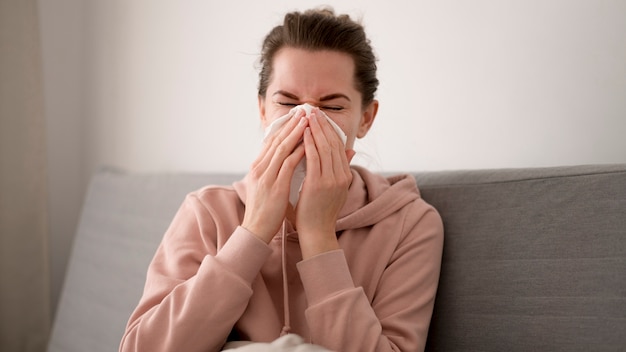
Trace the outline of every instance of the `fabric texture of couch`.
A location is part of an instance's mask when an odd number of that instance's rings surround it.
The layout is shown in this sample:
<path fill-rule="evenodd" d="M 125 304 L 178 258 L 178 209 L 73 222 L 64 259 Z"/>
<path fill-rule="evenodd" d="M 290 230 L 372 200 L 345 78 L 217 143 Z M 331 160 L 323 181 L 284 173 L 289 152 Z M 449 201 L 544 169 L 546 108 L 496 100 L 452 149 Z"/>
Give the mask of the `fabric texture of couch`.
<path fill-rule="evenodd" d="M 624 351 L 626 347 L 626 164 L 540 168 L 426 172 L 413 172 L 424 199 L 439 209 L 445 225 L 445 242 L 440 283 L 426 349 L 432 351 Z M 148 265 L 166 229 L 187 193 L 208 184 L 229 184 L 243 176 L 239 174 L 139 174 L 104 168 L 94 175 L 86 197 L 48 347 L 49 352 L 117 351 L 127 319 L 140 298 Z"/>

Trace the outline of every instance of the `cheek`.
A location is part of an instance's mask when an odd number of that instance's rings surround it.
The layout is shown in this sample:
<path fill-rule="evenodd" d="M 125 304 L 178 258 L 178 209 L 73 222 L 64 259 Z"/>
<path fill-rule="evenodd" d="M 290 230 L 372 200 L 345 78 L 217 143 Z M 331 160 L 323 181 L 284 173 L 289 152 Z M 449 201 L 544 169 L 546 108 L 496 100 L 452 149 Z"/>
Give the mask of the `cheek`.
<path fill-rule="evenodd" d="M 356 137 L 357 130 L 355 125 L 351 123 L 352 119 L 346 118 L 348 119 L 342 118 L 333 118 L 331 115 L 331 118 L 341 129 L 346 135 L 346 149 L 351 149 L 353 148 Z"/>
<path fill-rule="evenodd" d="M 269 117 L 273 120 L 277 119 L 287 114 L 291 111 L 292 107 L 286 106 L 274 106 L 271 110 Z"/>
<path fill-rule="evenodd" d="M 266 128 L 274 121 L 279 118 L 289 113 L 290 109 L 289 107 L 279 107 L 271 106 L 266 105 L 265 116 L 265 117 L 263 121 L 263 127 Z"/>
<path fill-rule="evenodd" d="M 355 134 L 347 134 L 346 144 L 345 146 L 346 148 L 344 149 L 349 150 L 354 149 L 354 145 L 356 138 Z"/>

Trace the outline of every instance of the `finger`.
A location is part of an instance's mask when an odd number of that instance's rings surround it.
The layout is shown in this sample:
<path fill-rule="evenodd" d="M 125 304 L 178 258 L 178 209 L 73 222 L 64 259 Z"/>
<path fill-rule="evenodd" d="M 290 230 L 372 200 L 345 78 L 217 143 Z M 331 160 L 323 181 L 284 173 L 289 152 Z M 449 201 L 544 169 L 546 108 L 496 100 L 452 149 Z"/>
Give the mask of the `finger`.
<path fill-rule="evenodd" d="M 277 178 L 277 182 L 289 185 L 291 184 L 291 180 L 294 174 L 296 168 L 299 163 L 305 155 L 305 146 L 301 144 L 296 147 L 296 149 L 287 157 L 286 157 L 281 167 L 278 172 Z"/>
<path fill-rule="evenodd" d="M 272 140 L 271 144 L 275 154 L 283 159 L 287 157 L 287 155 L 291 154 L 296 147 L 302 140 L 304 131 L 308 123 L 307 119 L 303 117 L 298 117 L 289 121 L 288 125 L 278 133 L 278 136 Z"/>
<path fill-rule="evenodd" d="M 293 126 L 296 122 L 294 118 L 289 118 L 286 122 L 279 130 L 269 134 L 263 140 L 263 144 L 260 152 L 255 161 L 255 165 L 261 163 L 263 159 L 268 153 L 270 149 L 274 149 L 276 146 L 276 140 L 282 140 L 280 132 L 287 130 L 288 131 L 293 128 Z M 285 117 L 295 114 L 293 112 L 289 112 Z M 278 119 L 282 119 L 282 117 Z"/>
<path fill-rule="evenodd" d="M 303 131 L 308 122 L 305 117 L 297 117 L 289 120 L 282 129 L 269 138 L 261 153 L 257 167 L 263 170 L 268 170 L 273 167 L 272 171 L 275 176 L 277 174 L 281 164 L 287 156 L 291 153 L 302 138 Z"/>
<path fill-rule="evenodd" d="M 344 143 L 331 122 L 331 118 L 319 109 L 314 110 L 317 120 L 325 134 L 328 140 L 334 142 L 331 144 L 339 146 L 346 147 Z"/>
<path fill-rule="evenodd" d="M 355 153 L 352 149 L 350 153 L 350 157 L 348 157 L 348 153 L 345 149 L 345 145 L 334 128 L 324 115 L 323 117 L 320 112 L 316 117 L 316 121 L 318 122 L 324 133 L 325 139 L 329 146 L 329 153 L 330 157 L 327 162 L 322 161 L 322 164 L 325 169 L 328 176 L 332 176 L 337 184 L 349 185 L 351 183 L 352 175 L 350 168 L 350 162 Z M 321 158 L 324 160 L 322 155 Z"/>
<path fill-rule="evenodd" d="M 352 163 L 351 162 L 353 158 L 356 154 L 356 152 L 352 149 L 346 149 L 345 154 L 346 152 L 346 156 L 348 163 Z"/>
<path fill-rule="evenodd" d="M 318 176 L 323 174 L 332 166 L 332 160 L 331 151 L 322 127 L 318 118 L 318 116 L 314 111 L 309 118 L 310 132 L 315 149 L 315 153 L 313 155 L 313 161 L 319 170 Z M 307 169 L 309 166 L 309 162 L 307 158 Z"/>
<path fill-rule="evenodd" d="M 296 128 L 299 122 L 302 122 L 303 117 L 299 114 L 289 117 L 286 122 L 279 130 L 268 136 L 264 140 L 267 147 L 270 148 L 275 147 L 279 143 L 285 139 L 286 139 L 289 134 Z M 293 113 L 289 113 L 289 115 L 293 115 Z"/>
<path fill-rule="evenodd" d="M 331 175 L 339 171 L 341 172 L 341 165 L 347 163 L 345 156 L 344 146 L 341 140 L 332 126 L 326 119 L 325 117 L 315 113 L 310 120 L 310 124 L 313 138 L 320 158 L 321 173 L 327 172 Z"/>
<path fill-rule="evenodd" d="M 310 180 L 314 178 L 317 179 L 320 174 L 320 157 L 314 140 L 311 131 L 311 126 L 305 129 L 303 141 L 306 159 L 307 167 L 307 171 L 306 171 L 308 179 Z"/>

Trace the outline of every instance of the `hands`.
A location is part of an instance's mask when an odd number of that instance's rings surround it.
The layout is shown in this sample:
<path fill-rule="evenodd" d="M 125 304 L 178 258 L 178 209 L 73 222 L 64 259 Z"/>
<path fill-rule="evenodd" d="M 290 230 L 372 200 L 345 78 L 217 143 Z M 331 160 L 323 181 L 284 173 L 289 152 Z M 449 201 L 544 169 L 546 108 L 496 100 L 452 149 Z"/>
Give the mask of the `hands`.
<path fill-rule="evenodd" d="M 345 203 L 352 178 L 350 167 L 350 162 L 355 153 L 352 149 L 346 151 L 344 145 L 328 121 L 314 110 L 309 120 L 309 125 L 304 134 L 304 144 L 307 166 L 306 177 L 300 195 L 300 199 L 296 207 L 296 221 L 303 258 L 305 259 L 323 252 L 339 248 L 335 231 L 335 225 L 340 211 Z"/>
<path fill-rule="evenodd" d="M 346 200 L 349 185 L 353 179 L 349 164 L 355 153 L 352 149 L 346 151 L 343 143 L 328 121 L 322 116 L 318 109 L 314 109 L 309 119 L 302 117 L 302 112 L 295 116 L 277 133 L 268 140 L 259 156 L 252 165 L 248 187 L 247 205 L 242 225 L 268 243 L 278 230 L 286 214 L 294 211 L 288 201 L 291 178 L 296 167 L 302 158 L 306 156 L 307 168 L 306 176 L 295 212 L 295 225 L 298 231 L 304 259 L 327 250 L 339 248 L 335 233 L 335 225 L 338 215 Z"/>
<path fill-rule="evenodd" d="M 291 180 L 296 166 L 304 156 L 304 146 L 300 142 L 308 121 L 299 113 L 294 118 L 290 119 L 284 127 L 266 141 L 261 152 L 250 168 L 247 193 L 246 208 L 242 226 L 258 236 L 268 244 L 278 230 L 290 205 L 288 201 Z"/>

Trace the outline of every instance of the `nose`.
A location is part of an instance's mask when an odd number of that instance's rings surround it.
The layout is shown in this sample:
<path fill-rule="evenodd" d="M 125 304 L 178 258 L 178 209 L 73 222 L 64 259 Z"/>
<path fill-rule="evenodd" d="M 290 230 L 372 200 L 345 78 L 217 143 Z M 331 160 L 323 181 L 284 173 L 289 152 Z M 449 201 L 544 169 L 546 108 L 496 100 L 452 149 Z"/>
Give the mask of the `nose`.
<path fill-rule="evenodd" d="M 304 103 L 304 104 L 297 106 L 301 109 L 304 110 L 306 118 L 307 117 L 309 117 L 312 111 L 316 110 L 319 111 L 319 108 L 313 105 L 308 103 Z"/>

